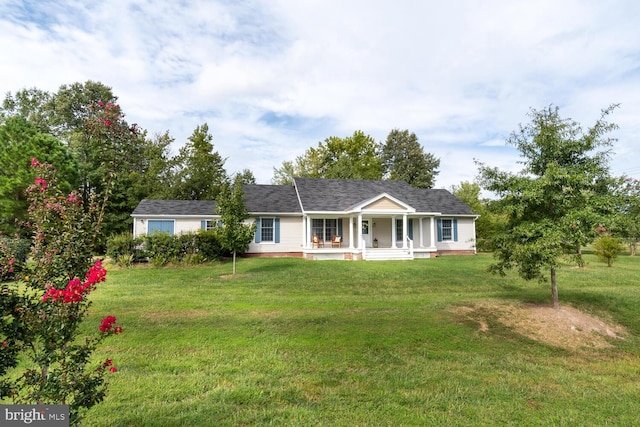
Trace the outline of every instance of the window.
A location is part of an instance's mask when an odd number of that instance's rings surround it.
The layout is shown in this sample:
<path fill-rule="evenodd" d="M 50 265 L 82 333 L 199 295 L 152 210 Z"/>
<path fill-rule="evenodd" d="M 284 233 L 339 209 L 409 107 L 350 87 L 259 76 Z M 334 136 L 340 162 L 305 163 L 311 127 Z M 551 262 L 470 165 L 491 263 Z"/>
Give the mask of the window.
<path fill-rule="evenodd" d="M 396 240 L 398 241 L 402 241 L 403 239 L 403 220 L 396 220 Z"/>
<path fill-rule="evenodd" d="M 174 234 L 174 220 L 148 220 L 147 233 L 151 234 L 155 232 L 161 232 L 170 234 Z"/>
<path fill-rule="evenodd" d="M 452 220 L 450 219 L 443 219 L 442 222 L 442 240 L 444 241 L 448 241 L 452 240 Z"/>
<path fill-rule="evenodd" d="M 404 233 L 403 232 L 403 220 L 401 219 L 397 219 L 396 222 L 396 239 L 397 241 L 401 241 L 406 237 Z M 409 238 L 409 239 L 413 239 L 413 220 L 408 218 L 407 223 L 407 229 L 408 227 L 407 234 Z"/>
<path fill-rule="evenodd" d="M 260 217 L 256 219 L 255 225 L 256 223 L 255 243 L 280 243 L 280 219 L 276 217 Z"/>
<path fill-rule="evenodd" d="M 437 219 L 437 236 L 439 242 L 446 241 L 458 241 L 457 219 Z"/>
<path fill-rule="evenodd" d="M 201 228 L 202 230 L 206 230 L 208 231 L 213 229 L 217 226 L 221 226 L 220 220 L 202 220 L 201 223 Z"/>
<path fill-rule="evenodd" d="M 341 230 L 339 230 L 338 219 L 312 219 L 312 235 L 317 235 L 326 241 L 330 241 L 334 235 L 337 235 L 341 233 Z"/>
<path fill-rule="evenodd" d="M 261 236 L 261 242 L 273 242 L 275 234 L 274 231 L 274 218 L 261 218 L 261 231 L 260 229 Z"/>

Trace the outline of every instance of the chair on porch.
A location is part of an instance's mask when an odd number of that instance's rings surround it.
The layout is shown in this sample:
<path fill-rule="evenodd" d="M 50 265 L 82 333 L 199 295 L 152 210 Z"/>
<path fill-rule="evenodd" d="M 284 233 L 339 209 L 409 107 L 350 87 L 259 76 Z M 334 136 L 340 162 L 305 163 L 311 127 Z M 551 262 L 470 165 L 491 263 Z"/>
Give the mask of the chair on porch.
<path fill-rule="evenodd" d="M 315 247 L 317 248 L 324 247 L 324 240 L 319 237 L 319 236 L 314 234 L 313 236 L 312 234 L 312 248 Z"/>
<path fill-rule="evenodd" d="M 336 247 L 341 248 L 341 236 L 339 235 L 334 235 L 332 238 L 330 243 L 331 247 L 331 248 Z"/>

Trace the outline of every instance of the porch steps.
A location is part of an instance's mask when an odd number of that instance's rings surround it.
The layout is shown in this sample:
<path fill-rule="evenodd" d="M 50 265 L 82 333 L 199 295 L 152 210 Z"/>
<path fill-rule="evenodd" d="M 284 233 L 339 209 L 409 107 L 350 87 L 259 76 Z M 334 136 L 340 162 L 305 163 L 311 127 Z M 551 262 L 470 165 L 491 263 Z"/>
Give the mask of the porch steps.
<path fill-rule="evenodd" d="M 367 249 L 365 255 L 365 260 L 412 260 L 413 258 L 409 250 L 397 249 Z"/>

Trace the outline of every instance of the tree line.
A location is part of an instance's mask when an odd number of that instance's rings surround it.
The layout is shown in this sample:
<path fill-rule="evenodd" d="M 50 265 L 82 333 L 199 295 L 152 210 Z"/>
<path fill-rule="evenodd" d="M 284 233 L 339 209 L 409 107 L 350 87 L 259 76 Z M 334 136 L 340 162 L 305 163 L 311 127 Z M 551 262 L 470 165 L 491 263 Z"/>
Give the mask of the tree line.
<path fill-rule="evenodd" d="M 51 93 L 34 88 L 7 94 L 0 107 L 0 225 L 0 231 L 6 234 L 20 233 L 20 223 L 27 218 L 26 188 L 33 183 L 33 172 L 29 166 L 32 158 L 52 164 L 57 169 L 60 188 L 64 190 L 78 189 L 85 203 L 108 196 L 104 214 L 104 229 L 106 235 L 129 231 L 131 224 L 130 214 L 141 199 L 215 199 L 225 183 L 233 181 L 225 169 L 225 161 L 214 148 L 212 136 L 206 123 L 197 127 L 176 155 L 171 155 L 171 146 L 175 141 L 168 132 L 152 135 L 137 125 L 128 123 L 111 89 L 100 82 L 89 81 L 61 86 L 57 92 Z M 245 170 L 238 174 L 244 182 L 256 182 L 251 171 Z"/>
<path fill-rule="evenodd" d="M 236 181 L 240 183 L 256 183 L 253 173 L 249 168 L 235 174 L 226 173 L 225 160 L 214 147 L 213 137 L 207 124 L 198 125 L 177 154 L 172 155 L 171 148 L 175 141 L 169 131 L 152 135 L 136 124 L 128 123 L 111 88 L 99 82 L 89 81 L 61 86 L 54 94 L 33 87 L 6 94 L 0 110 L 0 232 L 11 234 L 20 231 L 20 222 L 27 218 L 26 188 L 33 182 L 34 176 L 29 164 L 32 158 L 53 164 L 57 170 L 60 188 L 64 190 L 79 189 L 86 204 L 92 199 L 108 198 L 103 219 L 104 236 L 130 231 L 130 214 L 141 199 L 215 200 L 226 185 Z M 285 161 L 280 168 L 274 168 L 273 184 L 291 184 L 294 176 L 326 178 L 379 179 L 404 180 L 417 187 L 432 188 L 438 173 L 439 160 L 423 149 L 414 133 L 393 129 L 383 145 L 361 131 L 344 138 L 332 136 L 312 147 L 294 161 Z"/>

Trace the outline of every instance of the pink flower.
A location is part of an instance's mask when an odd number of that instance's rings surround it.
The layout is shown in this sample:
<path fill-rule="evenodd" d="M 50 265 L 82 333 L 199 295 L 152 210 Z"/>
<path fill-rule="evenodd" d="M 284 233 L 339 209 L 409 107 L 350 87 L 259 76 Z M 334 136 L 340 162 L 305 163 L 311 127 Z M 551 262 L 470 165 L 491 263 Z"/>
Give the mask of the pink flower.
<path fill-rule="evenodd" d="M 110 332 L 112 328 L 116 321 L 116 318 L 113 316 L 106 316 L 102 321 L 100 326 L 99 327 L 100 331 L 106 333 Z"/>
<path fill-rule="evenodd" d="M 40 165 L 40 164 L 36 158 L 34 157 L 32 157 L 31 160 L 31 167 L 39 167 Z"/>
<path fill-rule="evenodd" d="M 40 190 L 43 192 L 46 190 L 47 186 L 47 181 L 39 177 L 35 179 L 35 184 L 39 186 L 40 186 Z"/>
<path fill-rule="evenodd" d="M 73 192 L 68 195 L 67 200 L 68 203 L 79 204 L 83 203 L 82 202 L 82 200 L 80 197 L 76 192 Z"/>
<path fill-rule="evenodd" d="M 117 372 L 117 368 L 113 366 L 110 367 L 110 372 L 114 373 Z"/>

